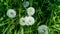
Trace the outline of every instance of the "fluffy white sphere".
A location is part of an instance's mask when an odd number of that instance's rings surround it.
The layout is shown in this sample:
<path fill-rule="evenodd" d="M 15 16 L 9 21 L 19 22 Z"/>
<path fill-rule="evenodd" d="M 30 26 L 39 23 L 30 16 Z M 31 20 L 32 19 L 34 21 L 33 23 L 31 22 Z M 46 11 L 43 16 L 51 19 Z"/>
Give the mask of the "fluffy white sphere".
<path fill-rule="evenodd" d="M 38 27 L 38 33 L 41 34 L 41 33 L 44 34 L 48 34 L 48 27 L 46 25 L 42 25 Z"/>
<path fill-rule="evenodd" d="M 28 1 L 24 1 L 23 4 L 23 5 L 25 8 L 29 6 L 29 2 Z"/>
<path fill-rule="evenodd" d="M 16 11 L 12 9 L 9 9 L 7 12 L 7 16 L 11 18 L 14 18 L 16 15 Z"/>
<path fill-rule="evenodd" d="M 35 9 L 33 7 L 29 7 L 27 10 L 27 14 L 30 16 L 34 14 L 35 13 Z"/>
<path fill-rule="evenodd" d="M 35 21 L 34 22 L 34 18 L 30 16 L 25 16 L 24 18 L 20 18 L 20 22 L 19 20 L 20 25 L 24 26 L 25 25 L 30 26 L 28 25 L 33 25 Z"/>
<path fill-rule="evenodd" d="M 27 17 L 26 15 L 25 20 L 25 24 L 28 25 L 33 25 L 34 23 L 35 22 L 33 17 L 29 16 Z"/>
<path fill-rule="evenodd" d="M 20 25 L 24 26 L 25 24 L 25 18 L 22 17 L 22 19 L 21 17 L 19 21 Z"/>

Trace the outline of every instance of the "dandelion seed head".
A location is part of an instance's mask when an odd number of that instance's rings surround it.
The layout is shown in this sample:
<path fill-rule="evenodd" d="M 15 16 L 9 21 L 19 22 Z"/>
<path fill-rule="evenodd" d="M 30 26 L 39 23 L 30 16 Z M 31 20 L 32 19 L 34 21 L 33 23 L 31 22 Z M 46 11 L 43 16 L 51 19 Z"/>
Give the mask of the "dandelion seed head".
<path fill-rule="evenodd" d="M 25 16 L 24 18 L 20 18 L 20 23 L 19 21 L 20 25 L 24 25 L 23 26 L 25 25 L 30 26 L 28 25 L 33 25 L 34 23 L 35 22 L 33 17 L 29 16 Z"/>
<path fill-rule="evenodd" d="M 27 9 L 27 13 L 29 16 L 34 15 L 35 11 L 36 10 L 32 7 L 30 7 Z"/>
<path fill-rule="evenodd" d="M 42 25 L 38 27 L 38 33 L 48 34 L 48 27 L 46 25 Z"/>
<path fill-rule="evenodd" d="M 24 26 L 25 24 L 25 19 L 23 17 L 19 19 L 21 20 L 19 21 L 20 25 Z"/>
<path fill-rule="evenodd" d="M 11 18 L 14 18 L 16 15 L 16 11 L 12 9 L 9 9 L 7 12 L 7 16 Z"/>
<path fill-rule="evenodd" d="M 34 23 L 35 22 L 33 17 L 29 16 L 27 17 L 25 17 L 25 21 L 26 25 L 33 25 Z"/>
<path fill-rule="evenodd" d="M 28 1 L 24 1 L 23 4 L 23 5 L 25 8 L 29 6 L 29 2 Z"/>

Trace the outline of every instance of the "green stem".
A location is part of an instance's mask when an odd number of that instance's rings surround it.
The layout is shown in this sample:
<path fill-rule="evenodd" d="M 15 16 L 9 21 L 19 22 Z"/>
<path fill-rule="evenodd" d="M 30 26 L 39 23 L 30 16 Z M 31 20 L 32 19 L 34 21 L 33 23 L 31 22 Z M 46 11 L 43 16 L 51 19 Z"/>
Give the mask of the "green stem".
<path fill-rule="evenodd" d="M 18 34 L 16 32 L 16 29 L 14 33 L 14 34 Z"/>
<path fill-rule="evenodd" d="M 8 29 L 9 28 L 11 24 L 10 23 L 3 33 L 4 34 L 5 34 Z"/>
<path fill-rule="evenodd" d="M 10 0 L 6 0 L 7 7 L 5 8 L 8 9 L 8 1 Z"/>
<path fill-rule="evenodd" d="M 22 25 L 21 28 L 21 34 L 24 34 L 24 30 Z"/>
<path fill-rule="evenodd" d="M 50 27 L 53 17 L 53 10 L 52 10 L 50 19 L 49 26 Z"/>
<path fill-rule="evenodd" d="M 30 33 L 31 34 L 32 33 L 31 30 L 32 31 L 30 26 Z"/>
<path fill-rule="evenodd" d="M 31 7 L 33 3 L 33 0 L 29 0 L 30 4 Z"/>
<path fill-rule="evenodd" d="M 11 21 L 12 23 L 11 22 L 10 24 L 10 20 L 8 26 L 7 27 L 3 33 L 3 34 L 7 33 L 6 32 L 9 28 L 11 24 L 13 23 L 13 20 Z"/>

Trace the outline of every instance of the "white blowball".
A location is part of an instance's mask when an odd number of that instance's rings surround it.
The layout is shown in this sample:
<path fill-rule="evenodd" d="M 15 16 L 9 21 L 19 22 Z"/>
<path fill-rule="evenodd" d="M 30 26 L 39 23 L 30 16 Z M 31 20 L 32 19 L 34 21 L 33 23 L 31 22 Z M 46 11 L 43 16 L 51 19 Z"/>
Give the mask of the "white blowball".
<path fill-rule="evenodd" d="M 25 21 L 26 25 L 33 25 L 34 23 L 35 22 L 33 17 L 29 16 L 27 17 L 25 17 Z"/>
<path fill-rule="evenodd" d="M 16 15 L 16 11 L 12 9 L 9 9 L 7 12 L 7 16 L 11 18 L 14 18 Z"/>
<path fill-rule="evenodd" d="M 19 20 L 20 25 L 24 26 L 25 24 L 25 18 L 21 17 L 23 18 L 20 18 L 20 22 Z"/>
<path fill-rule="evenodd" d="M 34 18 L 30 16 L 27 16 L 23 18 L 20 18 L 20 23 L 19 21 L 20 25 L 24 25 L 23 26 L 25 25 L 30 26 L 28 25 L 33 25 L 35 21 L 34 22 Z"/>
<path fill-rule="evenodd" d="M 27 13 L 29 16 L 34 15 L 35 11 L 36 10 L 32 7 L 30 7 L 27 9 Z"/>
<path fill-rule="evenodd" d="M 28 1 L 24 1 L 23 4 L 23 5 L 25 8 L 29 6 L 29 2 Z"/>
<path fill-rule="evenodd" d="M 38 27 L 38 33 L 41 34 L 48 34 L 48 27 L 46 25 L 42 25 Z"/>

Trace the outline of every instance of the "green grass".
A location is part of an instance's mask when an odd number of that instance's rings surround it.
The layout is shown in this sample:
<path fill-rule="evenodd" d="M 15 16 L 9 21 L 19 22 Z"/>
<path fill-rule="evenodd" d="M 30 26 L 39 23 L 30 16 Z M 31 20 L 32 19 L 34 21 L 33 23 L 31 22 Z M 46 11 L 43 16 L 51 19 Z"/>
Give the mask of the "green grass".
<path fill-rule="evenodd" d="M 0 0 L 0 34 L 38 34 L 37 28 L 38 28 L 38 26 L 42 25 L 43 24 L 47 25 L 49 27 L 49 34 L 60 34 L 60 7 L 59 6 L 60 6 L 60 1 L 57 0 L 26 0 L 29 1 L 30 4 L 29 5 L 30 8 L 31 6 L 34 7 L 36 11 L 35 11 L 35 14 L 33 16 L 35 18 L 35 24 L 31 26 L 21 26 L 20 24 L 18 24 L 19 23 L 19 18 L 24 17 L 24 16 L 27 16 L 26 10 L 27 8 L 24 8 L 22 4 L 24 0 L 22 1 L 22 0 Z M 6 14 L 7 11 L 8 9 L 14 9 L 17 13 L 16 17 L 14 19 L 9 18 Z M 53 17 L 56 17 L 55 19 L 53 19 Z M 59 16 L 59 18 L 57 16 Z M 59 25 L 57 26 L 57 25 Z M 55 20 L 55 21 L 54 20 Z"/>

